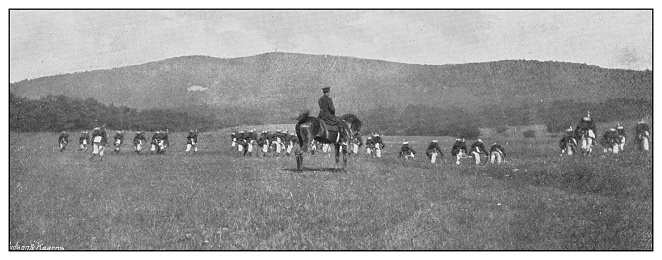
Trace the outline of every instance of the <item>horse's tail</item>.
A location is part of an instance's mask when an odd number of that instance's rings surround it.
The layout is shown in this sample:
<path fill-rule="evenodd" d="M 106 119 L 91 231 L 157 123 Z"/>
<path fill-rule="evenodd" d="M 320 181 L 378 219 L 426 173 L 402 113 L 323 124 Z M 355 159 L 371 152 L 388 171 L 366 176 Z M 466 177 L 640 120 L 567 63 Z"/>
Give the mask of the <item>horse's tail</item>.
<path fill-rule="evenodd" d="M 311 111 L 307 110 L 297 116 L 297 122 L 298 120 L 297 126 L 305 122 L 310 116 L 310 112 Z"/>

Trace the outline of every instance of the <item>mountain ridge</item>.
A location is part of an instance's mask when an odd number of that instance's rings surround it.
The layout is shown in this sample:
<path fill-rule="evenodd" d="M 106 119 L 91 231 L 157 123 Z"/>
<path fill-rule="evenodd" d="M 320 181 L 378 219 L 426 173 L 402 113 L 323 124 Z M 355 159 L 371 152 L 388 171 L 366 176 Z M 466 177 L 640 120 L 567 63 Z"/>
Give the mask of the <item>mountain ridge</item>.
<path fill-rule="evenodd" d="M 555 61 L 511 60 L 473 63 L 434 65 L 412 64 L 344 56 L 271 52 L 246 57 L 222 58 L 200 55 L 183 56 L 114 68 L 48 76 L 10 83 L 10 92 L 23 97 L 34 99 L 51 94 L 82 98 L 93 98 L 102 103 L 120 105 L 141 109 L 188 107 L 201 105 L 220 108 L 255 108 L 282 115 L 304 110 L 316 111 L 322 86 L 332 86 L 332 94 L 337 108 L 346 111 L 364 111 L 386 105 L 400 107 L 423 104 L 435 107 L 453 106 L 471 109 L 486 105 L 506 106 L 513 103 L 531 103 L 564 100 L 599 102 L 615 98 L 652 99 L 652 70 L 643 71 L 603 68 L 593 65 Z"/>

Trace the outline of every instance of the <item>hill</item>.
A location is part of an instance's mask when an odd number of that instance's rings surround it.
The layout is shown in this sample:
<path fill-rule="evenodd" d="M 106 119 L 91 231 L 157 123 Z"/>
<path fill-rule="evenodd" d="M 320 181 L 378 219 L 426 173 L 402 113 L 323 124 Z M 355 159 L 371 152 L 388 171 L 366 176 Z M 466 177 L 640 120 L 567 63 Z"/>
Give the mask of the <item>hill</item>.
<path fill-rule="evenodd" d="M 600 102 L 610 99 L 624 98 L 652 100 L 652 71 L 639 71 L 602 68 L 585 64 L 513 60 L 453 65 L 417 65 L 339 56 L 286 53 L 276 52 L 247 57 L 225 59 L 203 56 L 184 56 L 132 66 L 51 76 L 11 83 L 10 92 L 22 97 L 34 99 L 50 95 L 62 95 L 79 98 L 93 98 L 102 103 L 141 109 L 201 106 L 221 109 L 242 108 L 264 111 L 268 109 L 274 117 L 291 115 L 304 109 L 317 110 L 316 100 L 321 94 L 321 86 L 334 86 L 333 96 L 338 110 L 350 112 L 363 111 L 377 108 L 383 105 L 402 107 L 409 105 L 424 105 L 434 107 L 458 107 L 476 110 L 480 107 L 496 104 L 502 106 L 525 103 L 532 104 L 543 101 L 568 100 L 586 102 Z"/>

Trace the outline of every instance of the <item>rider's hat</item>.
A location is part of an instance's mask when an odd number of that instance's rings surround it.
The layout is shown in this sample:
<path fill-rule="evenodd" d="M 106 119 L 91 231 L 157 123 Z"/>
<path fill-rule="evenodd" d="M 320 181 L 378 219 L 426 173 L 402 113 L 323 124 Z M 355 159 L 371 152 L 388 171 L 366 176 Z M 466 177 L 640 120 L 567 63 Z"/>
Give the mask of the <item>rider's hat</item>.
<path fill-rule="evenodd" d="M 608 130 L 612 131 L 616 131 L 616 129 L 615 128 L 611 128 Z"/>
<path fill-rule="evenodd" d="M 478 142 L 482 143 L 482 140 L 481 139 L 477 139 L 477 143 Z"/>
<path fill-rule="evenodd" d="M 432 142 L 437 143 L 439 141 L 437 140 L 432 140 Z"/>
<path fill-rule="evenodd" d="M 330 92 L 330 87 L 324 87 L 323 89 L 322 87 L 323 93 L 327 93 Z"/>
<path fill-rule="evenodd" d="M 409 144 L 409 142 L 403 142 L 403 144 Z"/>

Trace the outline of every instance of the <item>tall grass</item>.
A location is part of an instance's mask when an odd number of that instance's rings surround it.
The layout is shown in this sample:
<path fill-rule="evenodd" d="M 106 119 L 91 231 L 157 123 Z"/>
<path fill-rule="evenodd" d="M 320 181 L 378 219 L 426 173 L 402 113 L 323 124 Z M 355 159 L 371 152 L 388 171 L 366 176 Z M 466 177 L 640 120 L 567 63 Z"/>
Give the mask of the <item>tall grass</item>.
<path fill-rule="evenodd" d="M 346 172 L 335 169 L 334 158 L 325 155 L 305 156 L 305 171 L 297 172 L 293 157 L 242 157 L 229 149 L 229 141 L 225 133 L 202 133 L 198 155 L 184 155 L 184 133 L 171 134 L 174 148 L 165 155 L 132 154 L 127 148 L 118 155 L 108 153 L 104 161 L 89 162 L 89 154 L 78 153 L 72 145 L 63 153 L 51 151 L 56 144 L 57 134 L 39 133 L 35 134 L 10 134 L 10 242 L 24 244 L 34 241 L 71 250 L 424 250 L 652 250 L 652 157 L 648 154 L 629 150 L 617 155 L 586 157 L 558 157 L 555 139 L 498 140 L 508 144 L 508 163 L 500 165 L 474 166 L 467 161 L 458 166 L 448 163 L 440 165 L 432 165 L 423 159 L 428 137 L 386 137 L 387 146 L 383 158 L 351 157 Z M 395 158 L 401 138 L 407 138 L 419 151 L 417 160 L 405 162 Z M 438 138 L 445 150 L 451 146 L 452 138 Z M 496 140 L 485 136 L 485 144 Z"/>

